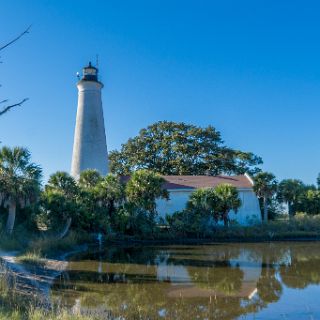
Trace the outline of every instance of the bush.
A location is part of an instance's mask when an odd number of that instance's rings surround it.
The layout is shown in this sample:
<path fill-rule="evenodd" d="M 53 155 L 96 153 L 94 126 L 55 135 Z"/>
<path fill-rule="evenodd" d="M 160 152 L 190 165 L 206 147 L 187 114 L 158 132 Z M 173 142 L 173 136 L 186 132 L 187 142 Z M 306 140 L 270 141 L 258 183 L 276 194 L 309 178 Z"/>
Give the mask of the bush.
<path fill-rule="evenodd" d="M 166 220 L 169 226 L 172 233 L 176 234 L 177 237 L 183 236 L 188 237 L 205 237 L 209 235 L 213 231 L 215 224 L 212 218 L 206 215 L 201 215 L 196 212 L 198 211 L 189 210 L 185 210 L 180 212 L 176 212 L 171 216 L 167 215 Z"/>

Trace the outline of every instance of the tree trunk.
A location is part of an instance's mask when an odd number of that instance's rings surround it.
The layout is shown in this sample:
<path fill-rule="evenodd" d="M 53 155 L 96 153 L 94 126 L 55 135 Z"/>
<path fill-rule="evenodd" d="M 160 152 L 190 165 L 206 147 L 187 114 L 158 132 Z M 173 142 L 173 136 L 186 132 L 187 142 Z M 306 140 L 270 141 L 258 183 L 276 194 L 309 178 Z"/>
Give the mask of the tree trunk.
<path fill-rule="evenodd" d="M 223 219 L 225 228 L 226 227 L 228 227 L 228 223 L 229 221 L 228 216 L 228 212 L 227 212 L 223 214 Z"/>
<path fill-rule="evenodd" d="M 263 221 L 266 222 L 268 221 L 268 210 L 267 203 L 267 199 L 265 196 L 263 199 L 263 210 L 264 212 L 263 217 Z"/>
<path fill-rule="evenodd" d="M 14 200 L 10 200 L 9 205 L 9 209 L 7 221 L 6 226 L 6 232 L 11 235 L 14 227 L 16 212 L 16 202 Z"/>
<path fill-rule="evenodd" d="M 61 239 L 66 236 L 70 228 L 72 222 L 72 218 L 68 218 L 67 220 L 64 228 L 58 236 L 58 239 Z"/>
<path fill-rule="evenodd" d="M 292 208 L 293 210 L 292 205 L 289 201 L 288 203 L 288 212 L 289 218 L 290 220 L 293 216 L 293 213 L 292 210 L 293 212 Z"/>

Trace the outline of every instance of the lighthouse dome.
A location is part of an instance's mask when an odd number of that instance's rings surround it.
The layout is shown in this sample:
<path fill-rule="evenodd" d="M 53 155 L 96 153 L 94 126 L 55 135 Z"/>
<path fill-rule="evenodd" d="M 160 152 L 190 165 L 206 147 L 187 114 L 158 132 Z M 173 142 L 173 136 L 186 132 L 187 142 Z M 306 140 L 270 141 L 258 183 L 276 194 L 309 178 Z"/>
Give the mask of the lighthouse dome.
<path fill-rule="evenodd" d="M 89 65 L 83 68 L 83 75 L 81 80 L 92 81 L 98 81 L 98 69 L 96 67 L 92 66 L 91 62 L 89 62 Z"/>

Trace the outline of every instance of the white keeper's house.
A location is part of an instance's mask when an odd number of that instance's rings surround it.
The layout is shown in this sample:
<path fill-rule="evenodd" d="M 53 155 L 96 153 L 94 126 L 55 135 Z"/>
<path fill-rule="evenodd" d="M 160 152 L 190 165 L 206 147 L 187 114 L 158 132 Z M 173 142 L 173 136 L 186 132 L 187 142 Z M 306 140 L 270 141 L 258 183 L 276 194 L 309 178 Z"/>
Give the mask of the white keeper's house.
<path fill-rule="evenodd" d="M 191 193 L 197 189 L 204 188 L 213 188 L 220 184 L 229 184 L 235 186 L 238 190 L 242 204 L 237 213 L 231 212 L 229 216 L 230 220 L 234 220 L 243 225 L 248 225 L 254 223 L 261 222 L 261 213 L 258 199 L 253 190 L 253 182 L 249 175 L 245 174 L 246 175 L 230 176 L 221 176 L 223 175 L 215 176 L 181 176 L 177 175 L 167 176 L 162 176 L 165 180 L 164 188 L 168 190 L 170 198 L 168 201 L 161 199 L 157 201 L 157 210 L 160 216 L 164 218 L 168 214 L 172 214 L 177 211 L 184 210 Z"/>

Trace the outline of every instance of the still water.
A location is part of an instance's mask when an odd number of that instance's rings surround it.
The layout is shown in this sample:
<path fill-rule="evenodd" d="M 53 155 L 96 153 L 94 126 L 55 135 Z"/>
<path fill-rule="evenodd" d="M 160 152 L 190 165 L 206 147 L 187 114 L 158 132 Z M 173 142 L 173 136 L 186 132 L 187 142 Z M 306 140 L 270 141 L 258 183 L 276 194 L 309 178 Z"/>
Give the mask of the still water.
<path fill-rule="evenodd" d="M 52 301 L 71 308 L 75 312 L 97 315 L 104 319 L 109 315 L 121 319 L 320 319 L 320 243 L 294 243 L 239 244 L 178 245 L 162 246 L 107 247 L 102 250 L 92 248 L 86 252 L 71 257 L 66 271 L 54 283 L 51 293 Z"/>

